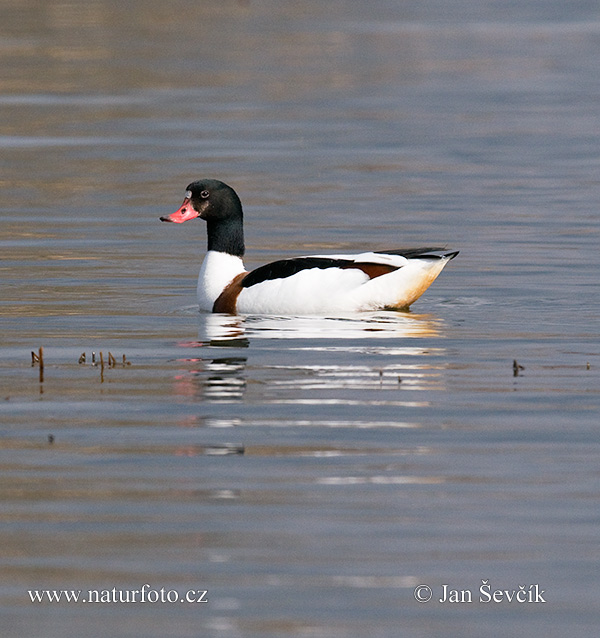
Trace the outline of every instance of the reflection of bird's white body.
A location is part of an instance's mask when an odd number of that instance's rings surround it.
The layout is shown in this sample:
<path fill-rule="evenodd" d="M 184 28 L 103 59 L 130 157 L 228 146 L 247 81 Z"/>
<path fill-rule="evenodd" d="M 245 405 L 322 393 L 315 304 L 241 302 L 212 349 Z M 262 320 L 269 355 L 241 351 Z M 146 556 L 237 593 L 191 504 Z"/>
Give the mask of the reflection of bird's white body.
<path fill-rule="evenodd" d="M 441 320 L 429 314 L 377 310 L 373 311 L 312 315 L 234 315 L 218 313 L 205 313 L 200 317 L 198 339 L 202 343 L 225 341 L 229 344 L 239 341 L 240 345 L 245 344 L 247 339 L 309 339 L 333 341 L 363 339 L 367 332 L 369 340 L 396 338 L 403 339 L 426 338 L 438 337 L 443 324 Z M 406 356 L 423 355 L 423 345 L 413 341 L 411 346 L 406 342 L 401 343 L 395 342 L 389 353 Z M 361 350 L 361 347 L 348 344 L 348 350 Z M 429 347 L 426 352 L 433 354 L 438 349 Z M 436 376 L 436 372 L 428 371 L 428 375 Z"/>
<path fill-rule="evenodd" d="M 318 255 L 292 258 L 270 263 L 249 272 L 245 270 L 242 258 L 244 253 L 242 208 L 238 197 L 230 187 L 215 180 L 203 180 L 189 185 L 185 200 L 179 210 L 162 220 L 180 223 L 200 216 L 207 221 L 208 251 L 200 269 L 197 292 L 200 309 L 204 311 L 250 314 L 276 314 L 303 315 L 373 310 L 387 308 L 407 308 L 422 295 L 457 252 L 437 255 L 438 248 L 411 249 L 386 252 L 368 252 L 355 255 Z"/>

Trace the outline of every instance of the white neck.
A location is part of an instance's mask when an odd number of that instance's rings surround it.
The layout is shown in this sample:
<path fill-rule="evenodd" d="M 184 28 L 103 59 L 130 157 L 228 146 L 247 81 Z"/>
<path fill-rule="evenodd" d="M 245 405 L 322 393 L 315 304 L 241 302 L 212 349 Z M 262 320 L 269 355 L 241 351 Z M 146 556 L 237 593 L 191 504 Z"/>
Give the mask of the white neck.
<path fill-rule="evenodd" d="M 215 301 L 227 285 L 236 276 L 245 271 L 244 265 L 241 257 L 231 255 L 227 253 L 210 250 L 206 254 L 199 273 L 197 291 L 198 302 L 201 311 L 211 312 Z"/>

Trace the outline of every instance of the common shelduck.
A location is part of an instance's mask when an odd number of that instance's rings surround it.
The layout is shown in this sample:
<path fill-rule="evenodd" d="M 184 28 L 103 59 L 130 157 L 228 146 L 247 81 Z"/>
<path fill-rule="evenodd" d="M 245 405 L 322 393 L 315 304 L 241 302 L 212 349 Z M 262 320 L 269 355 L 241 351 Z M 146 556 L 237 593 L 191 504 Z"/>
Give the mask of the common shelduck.
<path fill-rule="evenodd" d="M 208 250 L 199 272 L 197 291 L 200 310 L 215 313 L 243 314 L 310 315 L 383 309 L 406 309 L 425 292 L 447 263 L 457 255 L 458 251 L 437 255 L 443 248 L 418 248 L 354 254 L 303 256 L 276 261 L 247 272 L 242 260 L 245 251 L 243 229 L 243 213 L 240 199 L 232 188 L 221 181 L 206 179 L 193 182 L 187 187 L 183 203 L 175 213 L 160 218 L 161 221 L 180 223 L 199 217 L 207 222 Z"/>

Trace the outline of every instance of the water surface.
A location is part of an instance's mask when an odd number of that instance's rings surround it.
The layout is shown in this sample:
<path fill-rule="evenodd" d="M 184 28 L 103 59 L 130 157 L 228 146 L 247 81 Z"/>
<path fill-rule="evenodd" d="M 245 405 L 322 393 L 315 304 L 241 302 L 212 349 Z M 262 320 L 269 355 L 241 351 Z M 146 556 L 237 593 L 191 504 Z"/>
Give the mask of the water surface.
<path fill-rule="evenodd" d="M 591 4 L 460 2 L 327 2 L 91 2 L 47 3 L 31 0 L 0 6 L 1 212 L 0 380 L 1 604 L 3 636 L 344 637 L 448 636 L 590 636 L 598 625 L 599 516 L 598 423 L 600 367 L 598 277 L 600 11 Z M 205 243 L 203 224 L 163 225 L 157 218 L 178 208 L 187 184 L 200 177 L 216 177 L 234 185 L 245 205 L 248 267 L 292 255 L 442 243 L 462 251 L 410 313 L 381 312 L 337 317 L 230 317 L 198 315 L 193 290 Z M 145 584 L 154 590 L 207 591 L 208 603 L 31 603 L 29 590 L 139 590 Z M 482 579 L 498 590 L 543 589 L 546 603 L 478 602 Z M 473 603 L 440 603 L 444 585 L 473 595 Z M 416 602 L 415 588 L 426 583 L 433 591 L 430 603 Z M 30 356 L 44 347 L 43 375 Z"/>

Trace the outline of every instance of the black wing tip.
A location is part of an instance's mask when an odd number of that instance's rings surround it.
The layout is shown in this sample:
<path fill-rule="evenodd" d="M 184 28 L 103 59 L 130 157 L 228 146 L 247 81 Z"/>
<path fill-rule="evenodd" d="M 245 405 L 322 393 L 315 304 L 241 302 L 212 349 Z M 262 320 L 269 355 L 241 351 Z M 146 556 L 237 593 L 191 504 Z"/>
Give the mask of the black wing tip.
<path fill-rule="evenodd" d="M 454 251 L 441 255 L 431 254 L 446 251 L 447 246 L 426 246 L 428 247 L 406 248 L 397 249 L 378 251 L 374 251 L 378 254 L 388 254 L 397 255 L 408 258 L 428 258 L 437 259 L 446 258 L 450 260 L 457 256 L 460 251 Z"/>
<path fill-rule="evenodd" d="M 376 254 L 391 254 L 395 255 L 404 256 L 408 254 L 412 255 L 415 254 L 425 254 L 431 252 L 437 252 L 441 251 L 446 250 L 447 246 L 427 246 L 425 247 L 414 247 L 396 248 L 388 250 L 382 250 L 372 251 Z"/>

